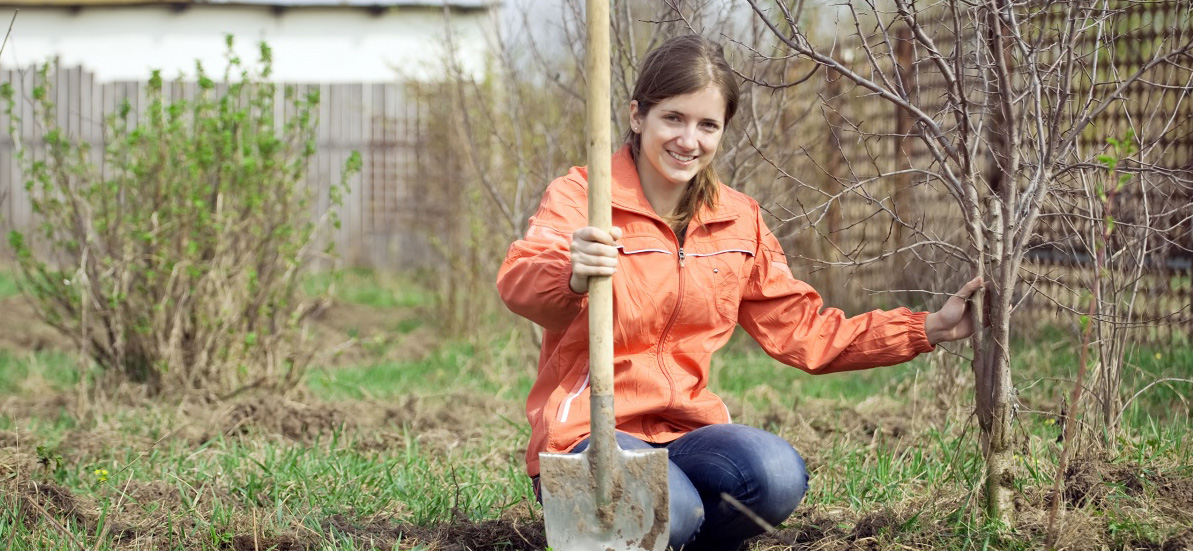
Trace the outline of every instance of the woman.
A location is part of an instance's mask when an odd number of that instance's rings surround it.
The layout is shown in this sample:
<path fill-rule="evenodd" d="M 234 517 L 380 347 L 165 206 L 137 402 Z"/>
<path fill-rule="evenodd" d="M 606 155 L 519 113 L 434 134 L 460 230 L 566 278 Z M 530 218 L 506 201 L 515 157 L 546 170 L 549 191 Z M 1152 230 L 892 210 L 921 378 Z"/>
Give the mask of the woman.
<path fill-rule="evenodd" d="M 785 440 L 760 429 L 732 424 L 723 401 L 707 389 L 711 354 L 725 344 L 739 323 L 773 358 L 812 373 L 829 373 L 896 364 L 933 349 L 936 343 L 964 338 L 973 333 L 965 302 L 982 284 L 979 278 L 967 283 L 939 312 L 875 311 L 848 319 L 840 310 L 825 308 L 815 290 L 792 276 L 780 245 L 765 225 L 756 201 L 719 183 L 711 163 L 738 103 L 738 87 L 719 45 L 693 34 L 669 40 L 645 57 L 629 106 L 630 126 L 625 145 L 613 156 L 613 230 L 587 227 L 586 168 L 576 168 L 550 184 L 524 238 L 512 244 L 498 275 L 498 288 L 508 308 L 545 328 L 537 379 L 528 398 L 527 414 L 532 430 L 526 465 L 537 489 L 539 452 L 582 452 L 589 436 L 586 293 L 590 276 L 613 276 L 615 405 L 619 443 L 623 449 L 666 447 L 670 461 L 671 523 L 670 545 L 676 549 L 733 549 L 762 530 L 758 524 L 721 500 L 724 491 L 773 525 L 786 520 L 805 494 L 808 479 L 802 458 Z"/>

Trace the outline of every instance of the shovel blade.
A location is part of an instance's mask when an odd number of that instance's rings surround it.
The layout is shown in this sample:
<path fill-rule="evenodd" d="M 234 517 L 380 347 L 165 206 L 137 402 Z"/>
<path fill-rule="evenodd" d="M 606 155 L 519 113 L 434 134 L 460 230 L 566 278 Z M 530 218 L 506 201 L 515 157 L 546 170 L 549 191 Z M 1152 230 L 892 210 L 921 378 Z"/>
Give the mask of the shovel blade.
<path fill-rule="evenodd" d="M 666 449 L 626 450 L 617 449 L 612 473 L 612 500 L 606 511 L 600 511 L 595 472 L 587 450 L 579 454 L 540 454 L 540 476 L 546 533 L 549 547 L 559 551 L 665 551 L 670 535 L 669 516 L 668 462 Z"/>

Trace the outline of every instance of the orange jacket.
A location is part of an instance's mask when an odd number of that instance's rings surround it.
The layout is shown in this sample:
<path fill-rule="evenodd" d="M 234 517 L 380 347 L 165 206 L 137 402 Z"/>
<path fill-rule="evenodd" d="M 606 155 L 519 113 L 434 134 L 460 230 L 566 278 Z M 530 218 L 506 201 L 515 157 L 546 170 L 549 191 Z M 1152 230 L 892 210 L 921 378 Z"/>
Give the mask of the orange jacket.
<path fill-rule="evenodd" d="M 775 359 L 812 373 L 829 373 L 896 364 L 933 349 L 924 332 L 925 313 L 907 310 L 877 311 L 849 318 L 840 310 L 824 307 L 820 295 L 808 285 L 793 277 L 779 243 L 764 224 L 757 202 L 741 193 L 721 185 L 716 208 L 703 210 L 690 225 L 682 250 L 673 231 L 653 210 L 644 196 L 628 147 L 613 156 L 613 225 L 623 228 L 618 269 L 613 278 L 614 308 L 614 380 L 616 428 L 648 442 L 667 442 L 699 427 L 731 420 L 725 404 L 707 388 L 711 354 L 726 343 L 738 323 Z M 570 232 L 587 225 L 587 171 L 579 166 L 549 185 L 524 237 L 512 244 L 498 274 L 497 287 L 508 308 L 545 328 L 537 379 L 528 397 L 527 416 L 533 432 L 526 456 L 529 475 L 538 475 L 538 452 L 564 452 L 589 436 L 587 297 L 570 291 Z"/>

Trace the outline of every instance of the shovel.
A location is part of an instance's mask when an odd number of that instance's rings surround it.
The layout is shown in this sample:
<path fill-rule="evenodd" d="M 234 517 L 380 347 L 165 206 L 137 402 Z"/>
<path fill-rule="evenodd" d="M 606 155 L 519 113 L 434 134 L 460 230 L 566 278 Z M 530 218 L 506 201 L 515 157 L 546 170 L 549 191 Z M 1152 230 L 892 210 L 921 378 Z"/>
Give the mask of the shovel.
<path fill-rule="evenodd" d="M 665 449 L 639 450 L 621 450 L 616 441 L 613 390 L 613 303 L 611 278 L 606 276 L 589 278 L 589 319 L 591 431 L 588 448 L 579 454 L 540 454 L 540 480 L 548 546 L 557 551 L 665 551 L 669 538 L 668 457 Z M 587 47 L 588 95 L 587 102 L 589 225 L 608 231 L 611 227 L 611 172 L 609 8 L 608 0 L 587 0 Z"/>

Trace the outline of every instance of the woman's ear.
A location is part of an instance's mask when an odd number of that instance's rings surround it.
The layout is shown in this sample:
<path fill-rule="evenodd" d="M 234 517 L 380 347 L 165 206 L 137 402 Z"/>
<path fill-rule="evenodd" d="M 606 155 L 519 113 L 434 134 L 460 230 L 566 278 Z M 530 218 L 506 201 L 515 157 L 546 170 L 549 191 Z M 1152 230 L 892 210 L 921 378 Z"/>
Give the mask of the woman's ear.
<path fill-rule="evenodd" d="M 637 100 L 632 100 L 630 103 L 630 130 L 636 134 L 641 132 L 642 119 Z"/>

